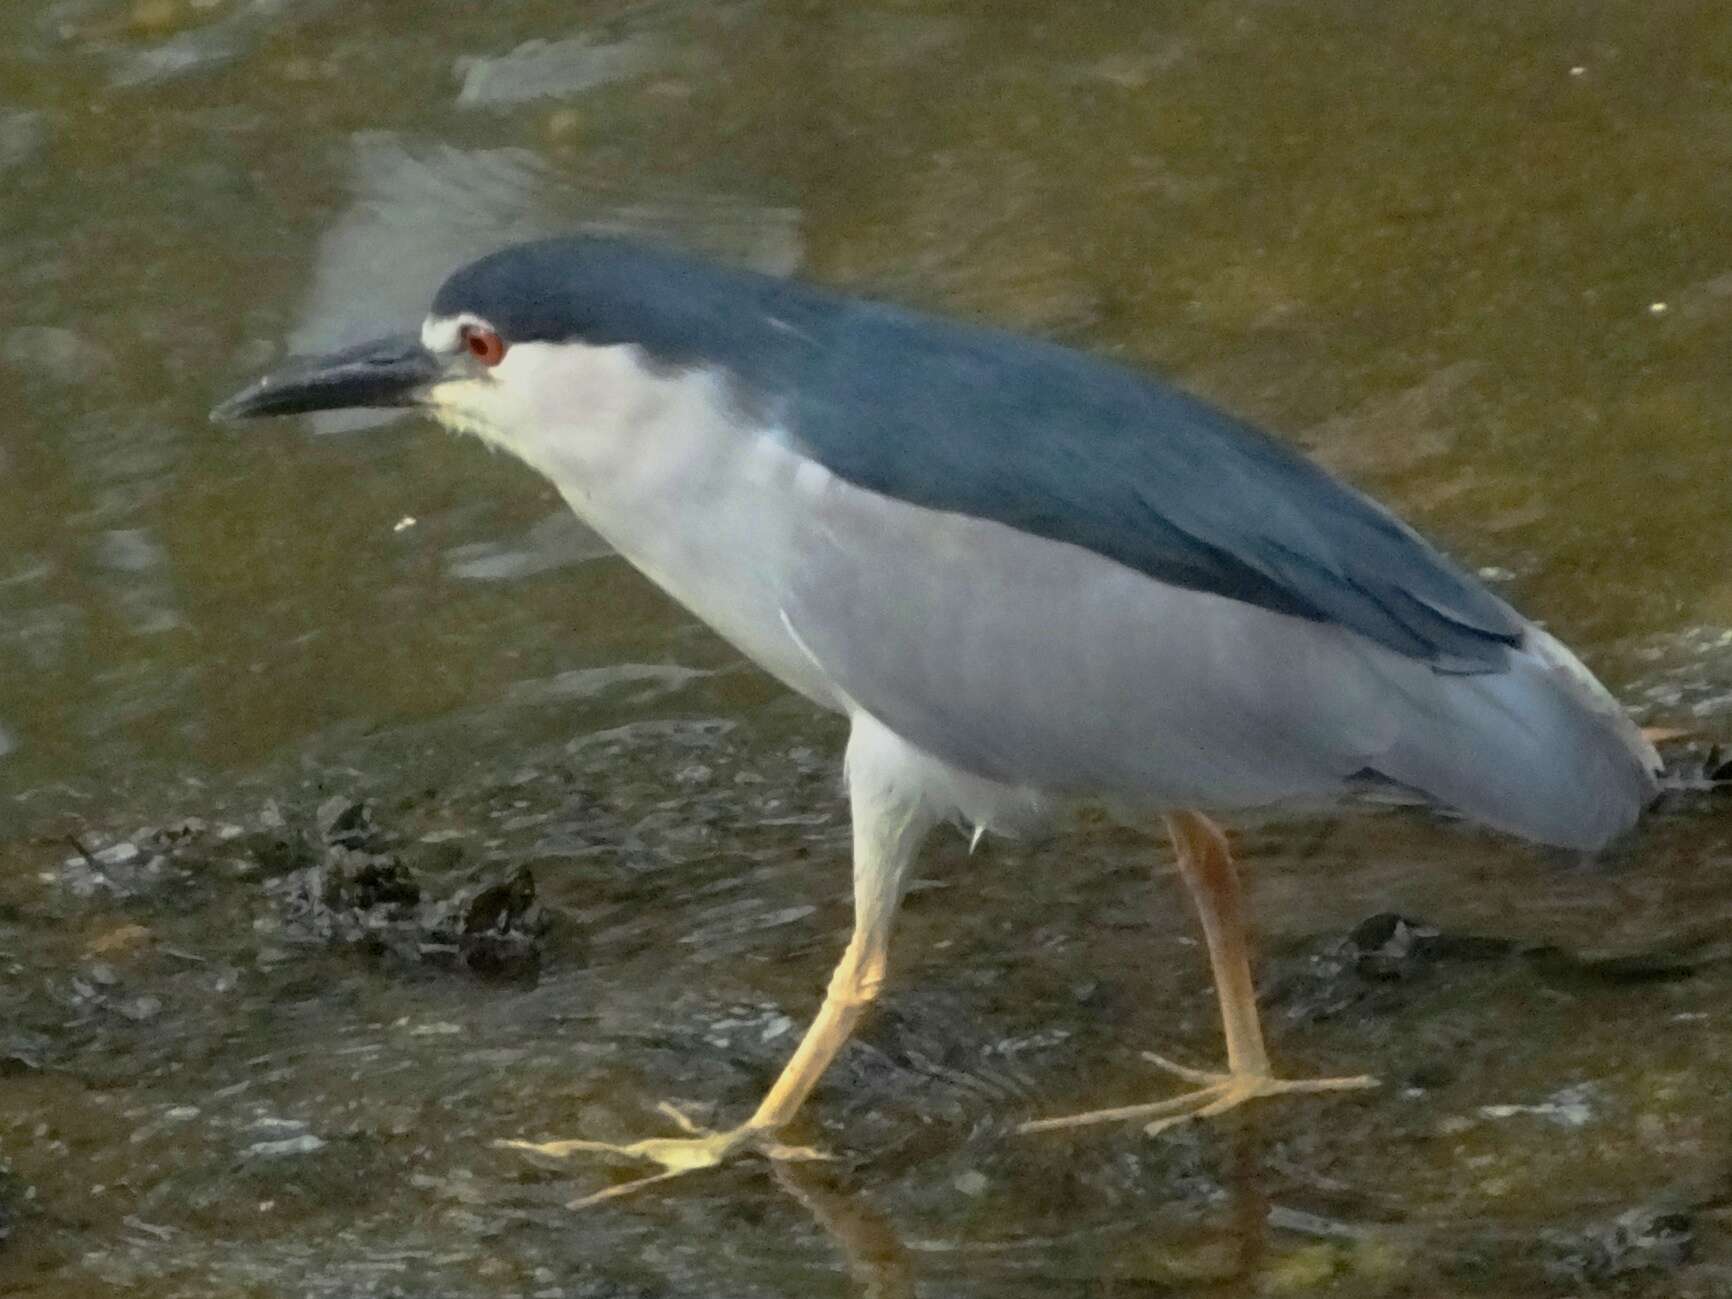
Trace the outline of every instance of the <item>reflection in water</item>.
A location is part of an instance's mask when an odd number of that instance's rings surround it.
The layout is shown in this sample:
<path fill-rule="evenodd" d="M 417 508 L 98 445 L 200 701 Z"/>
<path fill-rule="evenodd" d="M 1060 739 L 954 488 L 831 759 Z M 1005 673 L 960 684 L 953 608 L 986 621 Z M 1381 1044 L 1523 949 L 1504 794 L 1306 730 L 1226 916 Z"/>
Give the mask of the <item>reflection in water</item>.
<path fill-rule="evenodd" d="M 41 114 L 15 109 L 0 109 L 0 174 L 22 165 L 41 147 L 44 137 L 44 129 Z"/>
<path fill-rule="evenodd" d="M 570 510 L 562 507 L 531 526 L 517 541 L 478 542 L 451 547 L 446 553 L 446 572 L 453 577 L 476 581 L 512 581 L 612 554 L 611 548 L 578 520 Z"/>
<path fill-rule="evenodd" d="M 286 345 L 289 353 L 318 353 L 419 325 L 435 290 L 453 268 L 507 244 L 577 229 L 624 231 L 688 245 L 720 244 L 731 258 L 770 272 L 789 273 L 800 260 L 794 213 L 668 187 L 659 197 L 652 186 L 622 187 L 605 173 L 587 177 L 551 167 L 533 151 L 515 148 L 470 151 L 448 146 L 412 146 L 391 133 L 363 132 L 354 138 L 350 203 L 320 238 L 311 287 Z M 404 411 L 329 411 L 309 416 L 309 425 L 319 433 L 351 431 L 400 420 Z"/>
<path fill-rule="evenodd" d="M 1272 1203 L 1267 1188 L 1271 1144 L 1259 1112 L 1247 1109 L 1222 1122 L 1228 1133 L 1224 1176 L 1217 1191 L 1183 1228 L 1176 1227 L 1171 1205 L 1154 1208 L 1142 1230 L 1131 1212 L 1096 1234 L 1102 1283 L 1110 1287 L 1118 1278 L 1133 1286 L 1158 1278 L 1225 1296 L 1251 1296 L 1305 1289 L 1344 1269 L 1336 1242 L 1353 1241 L 1361 1248 L 1396 1237 L 1390 1232 Z M 779 1161 L 771 1165 L 776 1182 L 799 1201 L 837 1249 L 861 1295 L 877 1299 L 909 1299 L 917 1293 L 917 1258 L 925 1260 L 935 1288 L 964 1259 L 969 1270 L 990 1276 L 998 1259 L 1008 1279 L 1025 1270 L 1036 1280 L 1044 1274 L 1038 1262 L 1012 1263 L 1013 1258 L 1057 1241 L 997 1232 L 990 1218 L 978 1238 L 947 1240 L 928 1237 L 912 1222 L 913 1246 L 893 1216 L 869 1206 L 864 1196 L 873 1193 L 870 1173 L 861 1189 L 845 1189 L 829 1164 Z M 1271 1237 L 1276 1229 L 1302 1243 L 1278 1252 Z"/>
<path fill-rule="evenodd" d="M 642 36 L 608 44 L 584 36 L 558 41 L 532 40 L 501 56 L 459 58 L 456 67 L 462 83 L 456 102 L 463 107 L 493 107 L 515 105 L 532 99 L 571 97 L 607 84 L 635 78 L 653 63 L 654 46 Z"/>
<path fill-rule="evenodd" d="M 1255 1283 L 1269 1252 L 1268 1232 L 1270 1207 L 1261 1174 L 1266 1147 L 1259 1114 L 1254 1109 L 1238 1116 L 1231 1133 L 1231 1158 L 1227 1168 L 1226 1184 L 1229 1195 L 1227 1229 L 1236 1244 L 1234 1275 L 1248 1293 L 1254 1293 Z"/>
<path fill-rule="evenodd" d="M 1232 1131 L 1229 1170 L 1219 1202 L 1204 1212 L 1204 1235 L 1217 1235 L 1228 1245 L 1218 1270 L 1209 1275 L 1186 1260 L 1207 1257 L 1207 1250 L 1194 1247 L 1174 1259 L 1170 1276 L 1185 1275 L 1223 1296 L 1267 1294 L 1271 1221 L 1284 1216 L 1292 1223 L 1308 1216 L 1272 1208 L 1265 1188 L 1262 1167 L 1269 1148 L 1255 1111 L 1242 1113 L 1227 1122 Z M 772 1163 L 775 1181 L 804 1207 L 838 1250 L 860 1294 L 868 1299 L 912 1299 L 917 1294 L 915 1257 L 891 1217 L 867 1204 L 863 1193 L 846 1190 L 825 1164 L 802 1161 Z M 961 1243 L 924 1240 L 917 1252 L 934 1260 L 957 1252 Z M 997 1245 L 1024 1249 L 1029 1242 L 980 1240 L 960 1248 L 967 1253 L 992 1253 Z M 1115 1273 L 1110 1248 L 1102 1261 L 1107 1278 Z M 1155 1242 L 1167 1234 L 1164 1223 L 1151 1224 Z M 1133 1222 L 1122 1222 L 1116 1228 L 1128 1236 L 1135 1231 Z M 1314 1233 L 1323 1219 L 1312 1217 L 1304 1223 Z"/>
<path fill-rule="evenodd" d="M 915 1299 L 915 1272 L 910 1255 L 889 1219 L 869 1206 L 861 1196 L 845 1192 L 828 1172 L 816 1163 L 780 1161 L 773 1164 L 775 1181 L 809 1212 L 813 1220 L 835 1244 L 863 1299 Z"/>
<path fill-rule="evenodd" d="M 287 346 L 291 353 L 316 353 L 419 326 L 434 292 L 451 268 L 509 241 L 545 235 L 558 228 L 555 219 L 540 208 L 547 170 L 533 153 L 517 149 L 470 151 L 440 146 L 416 153 L 390 134 L 366 133 L 354 139 L 350 204 L 321 236 L 310 288 Z M 318 432 L 346 431 L 404 418 L 404 412 L 321 412 L 309 421 Z"/>

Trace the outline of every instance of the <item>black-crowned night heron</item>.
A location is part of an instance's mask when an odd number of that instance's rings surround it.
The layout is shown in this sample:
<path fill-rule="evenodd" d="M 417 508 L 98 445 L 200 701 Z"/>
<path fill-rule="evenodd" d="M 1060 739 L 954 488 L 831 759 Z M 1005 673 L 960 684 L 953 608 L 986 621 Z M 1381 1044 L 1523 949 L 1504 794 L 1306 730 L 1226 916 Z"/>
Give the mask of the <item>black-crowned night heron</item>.
<path fill-rule="evenodd" d="M 1225 1072 L 1170 1068 L 1197 1086 L 1179 1098 L 1027 1124 L 1030 1129 L 1130 1118 L 1155 1126 L 1222 1112 L 1255 1097 L 1369 1085 L 1370 1078 L 1284 1080 L 1271 1073 L 1256 1008 L 1238 885 L 1224 836 L 1203 814 L 1329 796 L 1365 786 L 1413 797 L 1541 843 L 1595 849 L 1629 827 L 1656 792 L 1657 754 L 1576 658 L 1382 508 L 1260 432 L 1148 376 L 1059 347 L 606 239 L 568 238 L 508 248 L 457 271 L 440 289 L 418 337 L 403 336 L 284 366 L 218 408 L 219 418 L 411 404 L 524 460 L 633 565 L 784 684 L 851 721 L 845 768 L 853 822 L 855 929 L 813 1024 L 755 1113 L 737 1128 L 630 1143 L 550 1142 L 532 1149 L 615 1151 L 661 1167 L 629 1188 L 714 1164 L 743 1147 L 790 1159 L 804 1153 L 775 1143 L 883 983 L 893 917 L 912 858 L 937 822 L 1011 828 L 1075 798 L 1164 818 L 1207 940 L 1225 1031 Z"/>

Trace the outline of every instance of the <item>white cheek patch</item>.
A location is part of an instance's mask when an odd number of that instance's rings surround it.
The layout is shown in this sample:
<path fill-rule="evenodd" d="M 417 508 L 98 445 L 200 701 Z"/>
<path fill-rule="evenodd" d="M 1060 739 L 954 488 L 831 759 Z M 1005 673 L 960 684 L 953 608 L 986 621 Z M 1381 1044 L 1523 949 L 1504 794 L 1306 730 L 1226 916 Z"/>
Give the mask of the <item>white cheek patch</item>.
<path fill-rule="evenodd" d="M 530 446 L 535 436 L 536 425 L 531 411 L 500 377 L 503 364 L 493 370 L 470 376 L 454 376 L 437 383 L 428 392 L 427 400 L 430 413 L 442 424 L 453 431 L 475 435 L 490 444 L 528 459 Z"/>
<path fill-rule="evenodd" d="M 632 344 L 593 346 L 576 343 L 523 342 L 509 347 L 502 361 L 489 372 L 501 389 L 520 395 L 519 414 L 536 430 L 555 437 L 578 430 L 602 430 L 629 422 L 665 384 L 647 369 L 640 350 Z"/>
<path fill-rule="evenodd" d="M 531 341 L 509 346 L 498 364 L 486 370 L 470 366 L 431 387 L 427 401 L 434 418 L 451 430 L 476 435 L 492 446 L 511 453 L 564 488 L 580 483 L 652 474 L 658 465 L 675 468 L 705 461 L 713 449 L 700 444 L 702 430 L 739 440 L 740 430 L 722 421 L 727 395 L 714 375 L 696 370 L 671 373 L 650 364 L 639 347 L 631 344 L 592 345 Z M 433 342 L 454 324 L 451 320 L 429 321 L 423 337 Z M 458 316 L 454 326 L 460 329 L 466 317 Z"/>
<path fill-rule="evenodd" d="M 481 390 L 484 384 L 472 379 L 449 379 L 436 384 L 428 391 L 427 402 L 429 413 L 451 431 L 474 434 L 490 441 L 495 440 L 491 421 L 488 417 L 486 395 Z"/>

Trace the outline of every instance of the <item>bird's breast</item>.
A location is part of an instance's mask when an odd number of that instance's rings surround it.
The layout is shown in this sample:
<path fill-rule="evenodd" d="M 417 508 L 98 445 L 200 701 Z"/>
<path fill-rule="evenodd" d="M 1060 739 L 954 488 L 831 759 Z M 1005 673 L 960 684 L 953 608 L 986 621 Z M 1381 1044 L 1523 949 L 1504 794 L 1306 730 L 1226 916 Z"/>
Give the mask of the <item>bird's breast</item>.
<path fill-rule="evenodd" d="M 513 412 L 510 437 L 488 438 L 547 477 L 581 518 L 648 578 L 781 681 L 827 708 L 844 708 L 832 682 L 789 633 L 780 609 L 792 566 L 797 564 L 802 517 L 813 508 L 830 475 L 791 446 L 774 425 L 747 416 L 722 375 L 700 368 L 677 370 L 648 366 L 635 348 L 593 348 L 577 374 L 564 359 L 556 382 L 524 373 L 517 390 L 551 394 L 532 407 Z M 536 357 L 534 344 L 512 348 L 511 364 L 553 364 L 553 356 Z"/>

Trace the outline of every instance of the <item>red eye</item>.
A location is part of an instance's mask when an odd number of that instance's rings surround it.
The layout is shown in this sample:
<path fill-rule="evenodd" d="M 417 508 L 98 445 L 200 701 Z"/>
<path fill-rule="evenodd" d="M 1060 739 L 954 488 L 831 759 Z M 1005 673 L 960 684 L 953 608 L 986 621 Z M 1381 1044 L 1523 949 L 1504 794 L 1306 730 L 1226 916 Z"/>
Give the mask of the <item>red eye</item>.
<path fill-rule="evenodd" d="M 503 359 L 507 350 L 506 344 L 497 333 L 484 327 L 471 325 L 463 327 L 462 340 L 467 350 L 487 367 L 497 366 Z"/>

